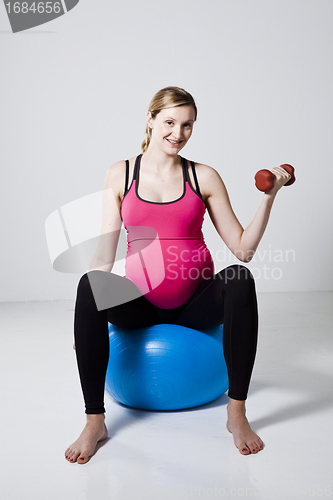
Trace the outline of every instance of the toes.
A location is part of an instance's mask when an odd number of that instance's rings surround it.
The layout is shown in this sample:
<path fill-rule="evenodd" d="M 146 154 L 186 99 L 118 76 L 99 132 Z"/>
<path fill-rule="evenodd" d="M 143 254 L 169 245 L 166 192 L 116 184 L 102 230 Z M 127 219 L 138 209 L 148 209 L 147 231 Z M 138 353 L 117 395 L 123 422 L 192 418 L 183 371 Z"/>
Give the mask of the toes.
<path fill-rule="evenodd" d="M 72 449 L 71 451 L 68 455 L 69 459 L 71 459 L 75 453 L 74 449 L 73 451 Z"/>
<path fill-rule="evenodd" d="M 241 454 L 246 455 L 250 454 L 254 454 L 258 453 L 262 448 L 263 450 L 263 442 L 262 445 L 256 442 L 251 442 L 247 444 L 244 442 L 243 441 L 239 447 L 238 445 L 238 448 Z"/>
<path fill-rule="evenodd" d="M 71 463 L 72 463 L 76 462 L 78 457 L 80 454 L 80 452 L 75 452 L 71 453 L 72 454 L 66 456 L 66 459 Z"/>
<path fill-rule="evenodd" d="M 76 461 L 77 458 L 80 454 L 80 452 L 75 452 L 77 451 L 70 449 L 72 448 L 68 448 L 65 453 L 65 457 L 68 461 L 72 463 Z"/>
<path fill-rule="evenodd" d="M 254 442 L 250 444 L 252 445 L 251 446 L 250 448 L 253 453 L 256 453 L 259 449 L 258 445 Z"/>
<path fill-rule="evenodd" d="M 88 456 L 87 456 L 83 454 L 81 455 L 77 458 L 77 462 L 81 464 L 83 464 L 87 462 L 88 460 Z"/>
<path fill-rule="evenodd" d="M 76 452 L 71 456 L 70 461 L 73 462 L 77 461 L 77 459 L 80 454 L 80 452 Z"/>
<path fill-rule="evenodd" d="M 255 447 L 257 450 L 258 451 L 262 450 L 264 446 L 264 445 L 261 439 L 259 437 L 258 440 L 254 443 Z"/>
<path fill-rule="evenodd" d="M 246 455 L 250 454 L 250 450 L 249 449 L 245 443 L 242 443 L 240 447 L 239 445 L 239 450 L 241 454 Z"/>
<path fill-rule="evenodd" d="M 262 450 L 264 446 L 262 441 L 261 441 L 259 437 L 258 441 L 254 442 L 251 442 L 251 444 L 249 446 L 251 453 L 258 453 L 258 451 Z"/>
<path fill-rule="evenodd" d="M 252 442 L 250 446 L 251 453 L 257 453 L 259 451 L 259 447 L 256 442 Z"/>

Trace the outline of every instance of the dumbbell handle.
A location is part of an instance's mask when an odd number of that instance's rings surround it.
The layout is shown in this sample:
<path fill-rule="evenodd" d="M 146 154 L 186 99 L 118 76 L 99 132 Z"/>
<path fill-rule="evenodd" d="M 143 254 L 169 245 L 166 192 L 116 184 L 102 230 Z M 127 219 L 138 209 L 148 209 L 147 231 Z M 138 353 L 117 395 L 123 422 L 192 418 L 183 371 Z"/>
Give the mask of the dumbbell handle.
<path fill-rule="evenodd" d="M 257 172 L 255 176 L 255 184 L 257 188 L 261 191 L 265 192 L 270 190 L 274 187 L 275 175 L 270 170 L 264 169 Z M 287 171 L 291 175 L 291 179 L 283 186 L 288 186 L 293 184 L 296 180 L 294 172 L 294 167 L 288 164 L 284 164 L 280 166 Z"/>

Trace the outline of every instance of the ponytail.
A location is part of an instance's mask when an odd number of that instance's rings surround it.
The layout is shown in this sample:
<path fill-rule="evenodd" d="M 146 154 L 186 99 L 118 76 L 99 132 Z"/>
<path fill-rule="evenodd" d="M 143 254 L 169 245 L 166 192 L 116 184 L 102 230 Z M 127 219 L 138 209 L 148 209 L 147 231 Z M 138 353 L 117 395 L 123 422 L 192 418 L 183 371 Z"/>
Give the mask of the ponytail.
<path fill-rule="evenodd" d="M 151 138 L 152 132 L 147 122 L 146 127 L 146 129 L 144 139 L 141 145 L 142 154 L 143 152 L 144 154 L 147 150 L 149 146 Z"/>

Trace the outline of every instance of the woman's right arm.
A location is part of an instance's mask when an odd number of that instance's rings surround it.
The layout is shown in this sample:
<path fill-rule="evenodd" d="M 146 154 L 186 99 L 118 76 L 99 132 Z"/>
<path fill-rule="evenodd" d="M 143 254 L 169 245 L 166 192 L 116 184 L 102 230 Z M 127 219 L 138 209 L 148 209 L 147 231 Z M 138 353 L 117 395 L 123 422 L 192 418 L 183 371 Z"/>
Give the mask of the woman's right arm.
<path fill-rule="evenodd" d="M 120 212 L 121 200 L 123 195 L 125 179 L 125 161 L 120 161 L 110 166 L 107 171 L 103 187 L 102 198 L 102 219 L 101 230 L 98 244 L 89 265 L 89 271 L 94 270 L 99 270 L 107 272 L 111 272 L 115 259 L 118 242 L 122 223 Z"/>

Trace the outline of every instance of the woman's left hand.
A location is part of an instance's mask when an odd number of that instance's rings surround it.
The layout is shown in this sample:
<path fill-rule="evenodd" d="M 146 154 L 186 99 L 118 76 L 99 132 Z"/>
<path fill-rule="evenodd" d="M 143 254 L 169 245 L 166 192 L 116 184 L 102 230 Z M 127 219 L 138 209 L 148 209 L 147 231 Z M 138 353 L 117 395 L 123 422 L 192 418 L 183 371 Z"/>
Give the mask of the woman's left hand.
<path fill-rule="evenodd" d="M 275 177 L 274 181 L 274 185 L 272 189 L 268 191 L 265 191 L 265 194 L 274 195 L 278 192 L 278 190 L 282 187 L 291 179 L 291 175 L 283 168 L 281 166 L 272 168 L 271 172 L 273 173 Z"/>

